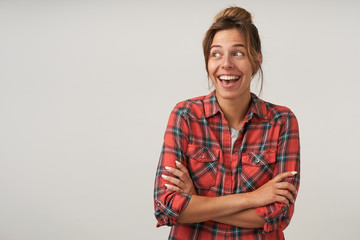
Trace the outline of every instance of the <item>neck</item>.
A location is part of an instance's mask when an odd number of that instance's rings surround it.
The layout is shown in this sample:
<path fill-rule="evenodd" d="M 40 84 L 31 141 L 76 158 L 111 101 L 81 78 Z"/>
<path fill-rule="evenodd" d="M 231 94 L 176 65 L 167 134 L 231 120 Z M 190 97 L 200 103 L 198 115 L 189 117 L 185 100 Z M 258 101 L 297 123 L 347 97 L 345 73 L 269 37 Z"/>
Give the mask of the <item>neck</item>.
<path fill-rule="evenodd" d="M 249 91 L 248 93 L 236 99 L 229 99 L 217 98 L 219 104 L 225 116 L 226 121 L 227 120 L 230 127 L 238 130 L 242 128 L 243 122 L 246 115 L 248 111 L 251 99 L 251 95 Z"/>

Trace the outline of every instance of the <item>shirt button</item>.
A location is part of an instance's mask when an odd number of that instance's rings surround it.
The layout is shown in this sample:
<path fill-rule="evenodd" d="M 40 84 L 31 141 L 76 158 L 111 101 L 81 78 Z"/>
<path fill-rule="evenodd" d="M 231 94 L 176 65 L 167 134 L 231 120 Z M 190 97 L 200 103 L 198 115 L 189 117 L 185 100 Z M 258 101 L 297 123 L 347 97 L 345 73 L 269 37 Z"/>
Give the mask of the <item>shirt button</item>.
<path fill-rule="evenodd" d="M 236 150 L 234 153 L 237 154 L 240 152 Z"/>
<path fill-rule="evenodd" d="M 204 157 L 203 153 L 201 156 L 200 154 L 200 158 L 204 158 Z"/>

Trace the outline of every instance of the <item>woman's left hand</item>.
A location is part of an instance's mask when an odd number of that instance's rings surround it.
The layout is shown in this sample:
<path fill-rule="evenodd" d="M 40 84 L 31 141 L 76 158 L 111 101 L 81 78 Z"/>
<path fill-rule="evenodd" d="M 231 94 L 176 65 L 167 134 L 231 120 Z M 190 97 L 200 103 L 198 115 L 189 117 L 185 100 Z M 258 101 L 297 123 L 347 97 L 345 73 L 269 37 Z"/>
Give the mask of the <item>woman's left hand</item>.
<path fill-rule="evenodd" d="M 165 184 L 166 187 L 171 190 L 182 193 L 193 195 L 197 195 L 196 191 L 194 187 L 193 182 L 187 169 L 184 165 L 177 161 L 175 161 L 177 168 L 165 167 L 166 170 L 171 173 L 178 178 L 172 177 L 166 175 L 162 175 L 163 179 L 173 184 L 173 185 L 169 184 Z"/>

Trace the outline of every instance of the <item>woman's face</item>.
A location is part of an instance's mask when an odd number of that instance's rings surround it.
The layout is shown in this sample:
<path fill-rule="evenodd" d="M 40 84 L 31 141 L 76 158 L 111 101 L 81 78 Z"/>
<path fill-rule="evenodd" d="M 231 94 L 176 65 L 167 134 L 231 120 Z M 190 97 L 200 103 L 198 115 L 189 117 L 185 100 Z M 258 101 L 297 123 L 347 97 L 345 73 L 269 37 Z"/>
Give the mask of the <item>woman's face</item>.
<path fill-rule="evenodd" d="M 240 100 L 250 97 L 250 87 L 253 71 L 251 64 L 249 60 L 244 39 L 238 30 L 233 29 L 219 31 L 215 35 L 210 50 L 210 55 L 208 63 L 208 69 L 209 75 L 216 89 L 216 96 L 218 100 Z"/>

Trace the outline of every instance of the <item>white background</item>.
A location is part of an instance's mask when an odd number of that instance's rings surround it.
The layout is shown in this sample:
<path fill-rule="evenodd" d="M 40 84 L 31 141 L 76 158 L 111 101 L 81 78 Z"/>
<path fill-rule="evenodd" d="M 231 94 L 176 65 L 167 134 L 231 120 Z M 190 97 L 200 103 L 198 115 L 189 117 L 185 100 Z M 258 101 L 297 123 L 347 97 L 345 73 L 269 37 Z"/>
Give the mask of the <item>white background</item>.
<path fill-rule="evenodd" d="M 64 1 L 12 1 L 0 0 L 0 240 L 166 239 L 169 231 L 167 227 L 155 228 L 156 221 L 153 215 L 153 182 L 167 119 L 172 108 L 178 101 L 209 93 L 202 52 L 202 38 L 216 13 L 231 4 L 236 4 L 252 11 L 254 23 L 258 26 L 263 45 L 265 82 L 262 99 L 290 107 L 299 119 L 301 138 L 301 185 L 294 216 L 290 225 L 285 231 L 286 239 L 357 239 L 359 223 L 359 198 L 358 187 L 360 118 L 359 75 L 360 43 L 360 2 L 355 0 L 329 1 L 286 1 L 274 0 L 222 1 L 215 0 L 89 1 L 82 0 Z"/>

